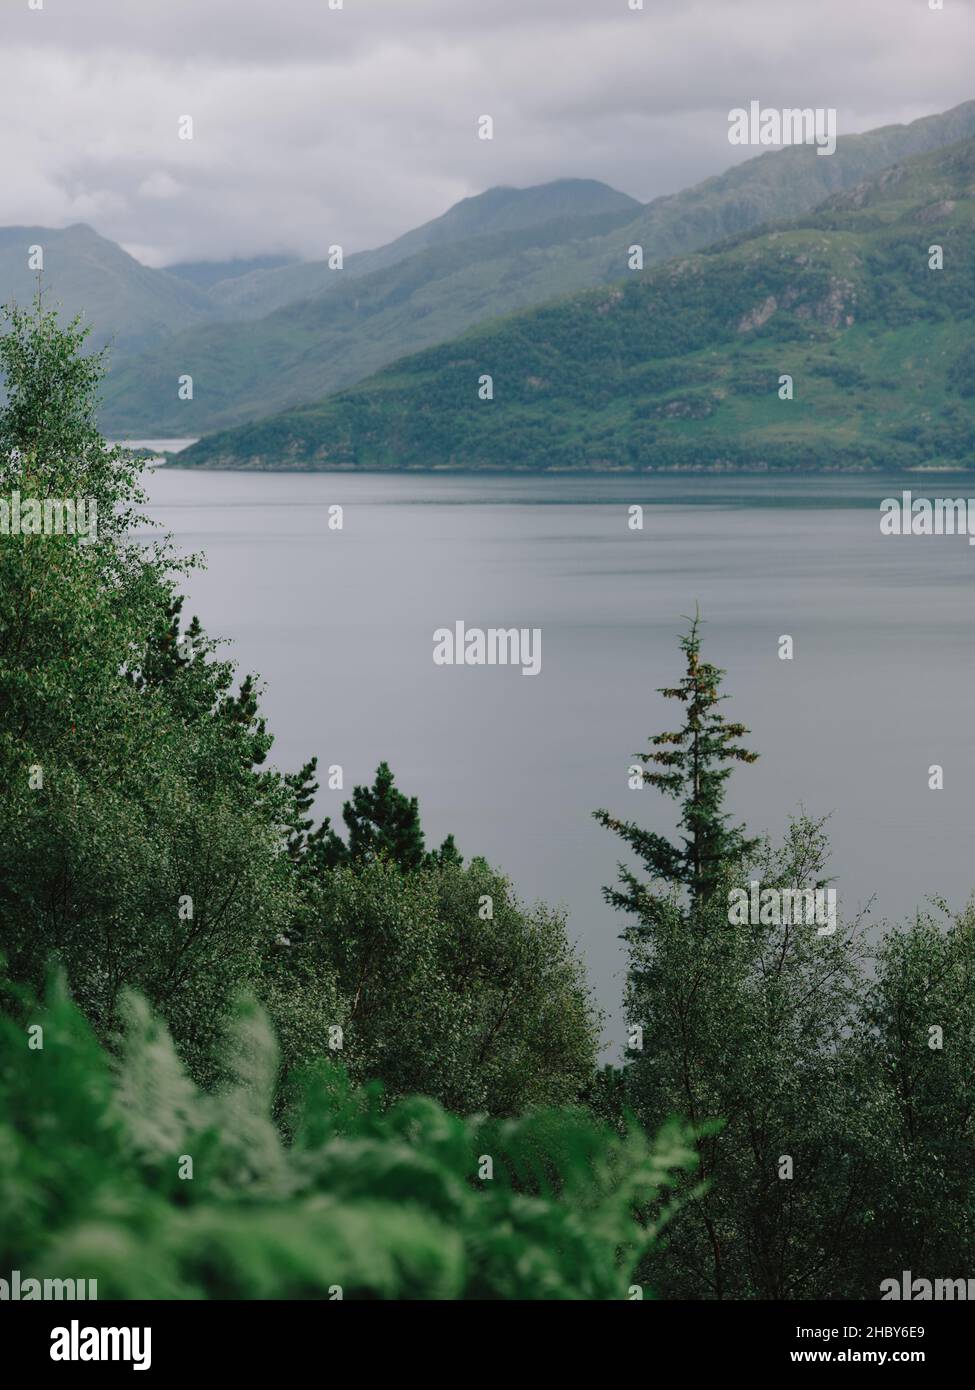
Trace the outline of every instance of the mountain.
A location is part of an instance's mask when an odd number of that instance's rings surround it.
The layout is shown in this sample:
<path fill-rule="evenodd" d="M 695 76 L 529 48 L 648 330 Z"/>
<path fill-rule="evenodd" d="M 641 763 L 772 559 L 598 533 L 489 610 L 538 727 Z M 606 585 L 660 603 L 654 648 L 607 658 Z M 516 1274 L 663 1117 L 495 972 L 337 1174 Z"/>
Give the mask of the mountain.
<path fill-rule="evenodd" d="M 818 205 L 831 194 L 856 185 L 895 163 L 975 136 L 975 101 L 969 101 L 944 113 L 922 118 L 907 125 L 893 125 L 839 139 L 834 156 L 819 157 L 811 146 L 793 146 L 738 165 L 679 194 L 652 202 L 626 230 L 636 243 L 651 247 L 657 260 L 667 259 L 773 220 L 796 217 Z"/>
<path fill-rule="evenodd" d="M 29 247 L 42 246 L 44 254 L 43 286 L 48 299 L 62 304 L 66 317 L 82 312 L 93 325 L 92 346 L 111 344 L 117 371 L 155 342 L 204 323 L 260 317 L 284 303 L 311 300 L 337 287 L 338 276 L 323 263 L 303 263 L 284 256 L 267 256 L 218 262 L 184 262 L 159 270 L 143 266 L 116 244 L 82 223 L 63 229 L 23 226 L 0 228 L 0 303 L 28 303 L 37 289 L 37 275 L 28 269 Z M 346 263 L 349 279 L 392 265 L 428 247 L 444 247 L 480 231 L 513 234 L 542 223 L 579 220 L 587 229 L 606 225 L 598 219 L 630 216 L 641 204 L 595 180 L 564 180 L 530 189 L 495 189 L 460 203 L 444 215 L 378 249 L 350 256 Z"/>
<path fill-rule="evenodd" d="M 81 313 L 93 327 L 92 344 L 96 346 L 112 343 L 115 356 L 125 361 L 155 339 L 202 322 L 213 315 L 213 308 L 205 293 L 168 273 L 146 267 L 87 225 L 76 224 L 62 230 L 31 226 L 0 228 L 0 303 L 29 304 L 37 290 L 37 273 L 28 268 L 29 248 L 40 245 L 44 253 L 44 268 L 41 282 L 48 302 L 60 302 L 66 318 Z"/>
<path fill-rule="evenodd" d="M 262 318 L 287 304 L 315 299 L 336 289 L 344 278 L 358 278 L 394 265 L 428 249 L 447 246 L 476 237 L 515 234 L 548 223 L 565 220 L 633 215 L 643 206 L 638 201 L 596 180 L 565 179 L 525 189 L 498 187 L 459 202 L 441 216 L 383 246 L 345 257 L 343 276 L 330 269 L 327 260 L 297 263 L 277 271 L 256 273 L 215 288 L 214 296 L 229 318 Z"/>
<path fill-rule="evenodd" d="M 111 433 L 198 435 L 216 426 L 265 415 L 289 404 L 303 404 L 329 390 L 358 381 L 410 349 L 448 339 L 472 323 L 559 293 L 563 285 L 554 272 L 571 237 L 603 232 L 618 213 L 591 218 L 565 218 L 520 230 L 435 247 L 357 280 L 328 271 L 335 287 L 326 294 L 290 305 L 255 323 L 216 323 L 173 336 L 113 372 L 106 385 L 100 423 Z M 194 377 L 194 400 L 179 401 L 175 384 L 184 373 Z M 544 280 L 540 271 L 547 260 L 554 273 Z"/>
<path fill-rule="evenodd" d="M 232 280 L 228 292 L 243 297 L 249 286 L 279 284 L 280 296 L 303 296 L 256 322 L 208 325 L 174 336 L 114 373 L 106 392 L 103 424 L 110 432 L 186 436 L 232 426 L 314 401 L 361 380 L 405 354 L 448 341 L 475 324 L 593 286 L 613 283 L 626 273 L 629 246 L 642 244 L 647 267 L 774 219 L 794 216 L 903 158 L 975 135 L 975 101 L 946 113 L 840 140 L 834 156 L 821 157 L 807 145 L 766 153 L 676 195 L 660 198 L 636 211 L 605 186 L 572 181 L 532 190 L 498 190 L 460 204 L 443 218 L 362 259 L 350 257 L 343 272 L 297 266 Z M 184 372 L 194 376 L 194 401 L 179 401 L 175 384 Z M 603 210 L 594 213 L 596 196 L 588 190 L 602 190 Z M 316 287 L 306 283 L 310 273 L 319 276 Z"/>
<path fill-rule="evenodd" d="M 394 264 L 422 251 L 474 238 L 522 231 L 572 218 L 598 218 L 625 214 L 636 215 L 643 207 L 638 201 L 597 180 L 564 179 L 524 189 L 497 187 L 459 202 L 440 217 L 402 236 L 388 246 L 352 259 L 370 272 Z"/>
<path fill-rule="evenodd" d="M 975 453 L 975 138 L 908 160 L 828 199 L 813 212 L 737 236 L 644 273 L 479 327 L 459 339 L 402 360 L 356 387 L 315 405 L 204 439 L 179 458 L 186 466 L 389 469 L 434 468 L 520 470 L 694 468 L 856 468 L 939 465 L 971 467 Z M 493 376 L 494 400 L 480 401 L 477 387 L 484 373 Z M 928 268 L 933 246 L 943 247 L 943 269 Z M 784 375 L 794 381 L 794 400 L 779 397 Z"/>
<path fill-rule="evenodd" d="M 206 291 L 211 291 L 229 281 L 237 280 L 252 274 L 274 271 L 296 263 L 296 258 L 280 255 L 267 255 L 250 258 L 225 261 L 205 261 L 176 263 L 166 267 L 166 273 L 188 282 Z"/>

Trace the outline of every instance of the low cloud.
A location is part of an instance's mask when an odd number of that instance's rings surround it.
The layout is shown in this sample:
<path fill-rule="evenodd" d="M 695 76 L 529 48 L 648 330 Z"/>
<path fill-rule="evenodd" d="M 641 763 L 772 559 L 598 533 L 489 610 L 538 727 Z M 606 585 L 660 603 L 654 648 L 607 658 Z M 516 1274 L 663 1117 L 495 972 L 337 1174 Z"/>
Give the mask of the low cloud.
<path fill-rule="evenodd" d="M 772 0 L 648 0 L 640 13 L 621 0 L 350 0 L 337 11 L 324 0 L 137 0 L 46 0 L 40 12 L 8 0 L 0 19 L 0 76 L 6 100 L 0 223 L 62 225 L 82 219 L 156 264 L 280 251 L 315 257 L 335 241 L 352 251 L 383 242 L 495 183 L 521 186 L 567 176 L 600 178 L 642 200 L 676 190 L 752 154 L 727 145 L 727 112 L 756 98 L 768 106 L 837 107 L 841 134 L 945 109 L 973 96 L 970 68 L 975 22 L 972 0 L 945 0 L 944 11 L 930 11 L 924 0 L 822 0 L 817 5 L 785 6 Z M 476 119 L 486 113 L 496 120 L 493 142 L 476 139 Z M 179 141 L 178 122 L 191 114 L 195 139 Z"/>

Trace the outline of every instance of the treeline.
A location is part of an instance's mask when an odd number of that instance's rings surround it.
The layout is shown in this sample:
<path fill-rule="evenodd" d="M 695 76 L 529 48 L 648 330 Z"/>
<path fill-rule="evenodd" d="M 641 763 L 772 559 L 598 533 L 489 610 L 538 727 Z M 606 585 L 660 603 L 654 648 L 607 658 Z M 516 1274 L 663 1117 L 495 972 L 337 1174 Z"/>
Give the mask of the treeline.
<path fill-rule="evenodd" d="M 607 896 L 626 918 L 628 1044 L 624 1066 L 597 1070 L 598 1016 L 561 912 L 520 903 L 506 877 L 477 856 L 465 863 L 452 837 L 429 849 L 415 799 L 401 793 L 387 764 L 345 804 L 341 826 L 315 822 L 316 761 L 289 775 L 273 769 L 257 680 L 242 681 L 196 620 L 184 624 L 179 588 L 187 566 L 138 531 L 142 501 L 136 469 L 123 452 L 106 448 L 93 423 L 101 361 L 82 355 L 83 335 L 39 307 L 9 313 L 0 358 L 8 398 L 0 413 L 0 494 L 97 500 L 98 541 L 82 544 L 71 535 L 3 537 L 0 549 L 0 945 L 4 958 L 0 1081 L 0 1266 L 40 1277 L 99 1278 L 102 1297 L 877 1298 L 885 1277 L 967 1278 L 975 1245 L 972 1064 L 975 1010 L 972 914 L 943 925 L 921 914 L 868 956 L 857 921 L 824 935 L 807 925 L 729 924 L 728 891 L 751 880 L 794 890 L 825 885 L 827 846 L 823 823 L 800 817 L 777 847 L 731 824 L 723 805 L 731 768 L 754 761 L 744 727 L 721 716 L 721 673 L 703 659 L 697 620 L 683 639 L 686 673 L 666 694 L 682 707 L 681 728 L 650 740 L 645 779 L 681 808 L 676 842 L 601 810 L 633 861 Z"/>
<path fill-rule="evenodd" d="M 0 415 L 0 495 L 95 501 L 98 540 L 83 544 L 72 534 L 5 535 L 0 543 L 0 925 L 5 1020 L 0 1039 L 0 1267 L 40 1278 L 100 1278 L 101 1296 L 276 1296 L 567 1297 L 625 1297 L 629 1270 L 653 1235 L 632 1213 L 666 1185 L 668 1167 L 694 1160 L 681 1130 L 671 1127 L 653 1144 L 636 1128 L 621 1138 L 579 1104 L 595 1065 L 599 1019 L 561 912 L 521 905 L 507 879 L 477 856 L 465 864 L 451 839 L 428 850 L 416 806 L 382 763 L 372 786 L 355 787 L 339 827 L 314 823 L 315 760 L 292 775 L 274 771 L 255 678 L 241 682 L 196 619 L 184 626 L 178 589 L 185 570 L 165 543 L 140 536 L 142 492 L 128 455 L 106 447 L 93 422 L 101 359 L 83 356 L 84 334 L 41 308 L 10 311 L 0 353 L 7 398 Z"/>
<path fill-rule="evenodd" d="M 384 763 L 372 787 L 357 787 L 345 810 L 345 839 L 327 822 L 315 828 L 309 813 L 316 792 L 314 760 L 295 775 L 282 775 L 266 763 L 271 744 L 252 677 L 235 690 L 233 668 L 195 620 L 181 633 L 180 569 L 164 544 L 138 544 L 132 530 L 140 502 L 137 481 L 122 453 L 106 450 L 92 423 L 100 362 L 83 356 L 77 330 L 59 331 L 52 316 L 13 313 L 0 353 L 10 399 L 0 421 L 3 490 L 27 496 L 97 498 L 98 544 L 79 544 L 72 535 L 6 538 L 0 551 L 0 834 L 3 949 L 13 978 L 40 988 L 52 957 L 66 970 L 72 993 L 102 1040 L 111 1040 L 124 989 L 137 988 L 165 1022 L 197 1082 L 217 1080 L 214 1047 L 224 1014 L 241 988 L 254 990 L 278 1028 L 286 1068 L 314 1060 L 329 1043 L 356 1080 L 380 1079 L 393 1096 L 418 1089 L 463 1113 L 486 1108 L 499 1115 L 574 1099 L 594 1066 L 598 1020 L 561 914 L 521 906 L 508 882 L 479 858 L 464 866 L 451 841 L 428 854 L 415 801 L 401 795 Z"/>

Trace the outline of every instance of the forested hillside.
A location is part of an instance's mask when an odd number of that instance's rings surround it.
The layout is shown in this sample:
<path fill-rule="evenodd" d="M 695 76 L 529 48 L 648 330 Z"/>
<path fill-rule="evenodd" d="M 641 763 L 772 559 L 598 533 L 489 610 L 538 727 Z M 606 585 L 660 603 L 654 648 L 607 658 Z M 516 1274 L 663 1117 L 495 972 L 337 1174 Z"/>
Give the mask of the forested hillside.
<path fill-rule="evenodd" d="M 201 440 L 180 462 L 201 466 L 395 469 L 861 468 L 939 464 L 968 467 L 975 452 L 973 325 L 975 318 L 975 139 L 911 160 L 828 200 L 811 214 L 740 236 L 640 275 L 483 326 L 459 339 L 403 360 L 357 387 L 312 406 Z"/>

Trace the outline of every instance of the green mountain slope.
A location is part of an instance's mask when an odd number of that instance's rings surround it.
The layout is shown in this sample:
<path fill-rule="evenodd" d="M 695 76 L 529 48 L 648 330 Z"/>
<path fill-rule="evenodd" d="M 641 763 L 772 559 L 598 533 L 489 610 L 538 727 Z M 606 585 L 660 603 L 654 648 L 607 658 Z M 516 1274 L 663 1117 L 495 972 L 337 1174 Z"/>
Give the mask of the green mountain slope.
<path fill-rule="evenodd" d="M 193 434 L 304 402 L 370 374 L 410 348 L 442 341 L 501 310 L 523 307 L 563 291 L 564 283 L 557 273 L 561 251 L 573 241 L 600 237 L 629 219 L 639 204 L 605 185 L 579 180 L 565 180 L 533 190 L 494 190 L 458 205 L 439 219 L 385 247 L 348 258 L 341 274 L 320 263 L 294 265 L 213 286 L 212 299 L 228 289 L 238 295 L 234 303 L 220 303 L 220 314 L 229 319 L 247 311 L 240 306 L 253 284 L 265 300 L 270 287 L 287 305 L 255 323 L 221 322 L 172 337 L 137 359 L 120 362 L 107 383 L 101 422 L 108 431 Z M 183 374 L 194 376 L 194 400 L 180 401 L 176 385 Z"/>
<path fill-rule="evenodd" d="M 155 342 L 204 323 L 262 316 L 284 303 L 309 300 L 336 288 L 339 278 L 322 263 L 302 263 L 279 255 L 232 261 L 180 263 L 159 271 L 140 264 L 116 244 L 82 223 L 64 229 L 23 226 L 0 228 L 0 303 L 29 302 L 37 287 L 37 274 L 28 269 L 28 248 L 39 245 L 44 249 L 43 286 L 48 299 L 62 304 L 68 318 L 82 312 L 94 326 L 93 347 L 111 343 L 117 370 Z M 523 229 L 563 219 L 563 236 L 575 221 L 586 231 L 603 228 L 609 220 L 631 217 L 641 204 L 595 180 L 564 180 L 530 189 L 496 189 L 462 202 L 439 218 L 385 246 L 347 258 L 348 279 L 393 265 L 430 246 L 445 246 L 483 232 L 516 234 Z"/>
<path fill-rule="evenodd" d="M 192 435 L 239 424 L 294 406 L 300 406 L 355 383 L 407 353 L 450 340 L 472 325 L 585 288 L 615 282 L 626 272 L 628 247 L 642 244 L 647 266 L 712 243 L 715 239 L 812 208 L 837 189 L 851 186 L 901 158 L 975 134 L 975 101 L 939 116 L 842 139 L 834 156 L 823 158 L 805 146 L 764 154 L 677 195 L 656 200 L 630 217 L 628 208 L 556 216 L 527 227 L 496 229 L 502 208 L 483 218 L 484 200 L 469 200 L 440 220 L 454 228 L 455 239 L 445 242 L 435 222 L 421 231 L 437 243 L 394 263 L 352 274 L 319 271 L 333 288 L 252 323 L 210 326 L 178 335 L 118 370 L 109 382 L 102 422 L 111 432 Z M 555 211 L 557 185 L 532 191 L 528 206 Z M 194 377 L 194 401 L 179 401 L 176 382 L 186 372 Z M 290 267 L 264 275 L 296 278 L 290 294 L 308 268 Z M 482 227 L 484 236 L 459 236 L 472 227 Z M 243 290 L 251 276 L 231 283 Z"/>
<path fill-rule="evenodd" d="M 81 223 L 62 230 L 24 226 L 0 228 L 0 303 L 29 303 L 37 288 L 37 273 L 28 269 L 29 247 L 41 246 L 44 253 L 43 289 L 49 302 L 63 304 L 63 314 L 69 318 L 81 312 L 93 326 L 93 345 L 112 343 L 115 357 L 131 356 L 156 339 L 212 317 L 215 310 L 204 292 L 176 277 L 142 265 L 117 245 Z"/>
<path fill-rule="evenodd" d="M 828 200 L 812 214 L 746 234 L 640 275 L 475 329 L 460 339 L 400 361 L 368 381 L 317 405 L 204 439 L 179 460 L 189 466 L 397 469 L 407 468 L 522 469 L 691 467 L 858 468 L 944 464 L 966 467 L 975 459 L 975 140 L 908 161 Z M 794 378 L 795 399 L 780 400 L 779 380 L 786 373 Z M 944 246 L 944 270 L 929 269 L 929 247 Z M 493 376 L 494 400 L 477 397 L 481 374 Z"/>
<path fill-rule="evenodd" d="M 281 255 L 266 255 L 243 259 L 239 258 L 226 261 L 203 261 L 174 263 L 165 268 L 167 274 L 188 282 L 205 291 L 212 292 L 226 284 L 250 275 L 274 271 L 295 264 L 297 258 Z M 221 294 L 227 292 L 221 288 Z"/>
<path fill-rule="evenodd" d="M 821 157 L 810 147 L 796 146 L 739 165 L 680 194 L 652 202 L 628 230 L 634 240 L 652 248 L 658 260 L 703 248 L 724 237 L 747 231 L 769 221 L 795 217 L 815 207 L 832 194 L 854 186 L 898 162 L 951 145 L 975 135 L 975 100 L 940 114 L 920 119 L 908 125 L 894 125 L 861 134 L 841 137 L 834 156 Z"/>
<path fill-rule="evenodd" d="M 642 206 L 638 201 L 596 180 L 565 179 L 524 189 L 497 187 L 459 202 L 442 215 L 383 246 L 345 257 L 344 278 L 358 278 L 394 265 L 428 249 L 480 237 L 519 233 L 552 221 L 634 215 Z M 214 287 L 213 296 L 228 318 L 261 318 L 288 304 L 315 299 L 338 288 L 343 278 L 330 269 L 326 260 L 297 263 L 271 272 L 258 272 Z"/>
<path fill-rule="evenodd" d="M 357 280 L 329 272 L 336 287 L 329 293 L 287 307 L 253 324 L 216 323 L 169 338 L 114 371 L 106 386 L 100 423 L 110 432 L 195 435 L 225 423 L 260 417 L 290 404 L 302 404 L 336 388 L 358 381 L 410 349 L 447 340 L 471 323 L 560 294 L 559 257 L 568 240 L 582 230 L 603 232 L 614 214 L 595 218 L 565 218 L 516 232 L 502 233 L 434 248 Z M 180 401 L 176 383 L 184 373 L 194 377 L 194 400 Z"/>

